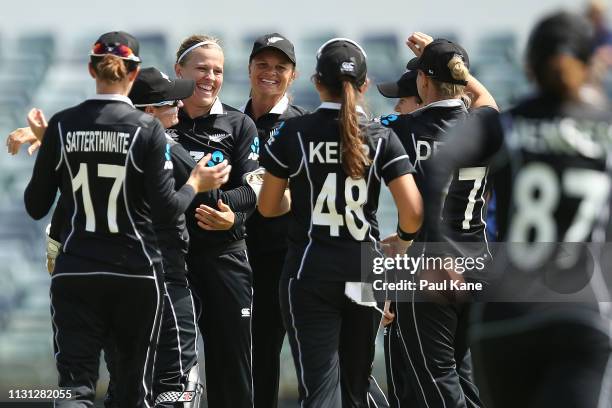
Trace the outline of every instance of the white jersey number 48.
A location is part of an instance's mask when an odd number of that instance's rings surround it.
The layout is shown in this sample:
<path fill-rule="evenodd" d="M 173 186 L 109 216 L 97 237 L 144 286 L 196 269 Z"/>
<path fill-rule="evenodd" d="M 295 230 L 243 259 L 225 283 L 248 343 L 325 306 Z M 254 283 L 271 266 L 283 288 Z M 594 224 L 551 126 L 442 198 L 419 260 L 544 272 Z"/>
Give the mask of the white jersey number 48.
<path fill-rule="evenodd" d="M 329 173 L 326 178 L 314 206 L 312 217 L 312 222 L 314 225 L 329 226 L 331 236 L 336 237 L 340 235 L 340 227 L 345 225 L 353 238 L 360 241 L 364 239 L 369 227 L 363 212 L 363 205 L 367 199 L 367 186 L 366 181 L 362 178 L 356 180 L 349 177 L 345 178 L 344 199 L 346 205 L 344 211 L 344 215 L 338 213 L 336 206 L 336 195 L 337 173 Z M 356 218 L 361 221 L 361 227 L 357 227 Z M 328 212 L 324 212 L 324 205 L 327 206 Z M 356 189 L 357 197 L 353 196 Z"/>

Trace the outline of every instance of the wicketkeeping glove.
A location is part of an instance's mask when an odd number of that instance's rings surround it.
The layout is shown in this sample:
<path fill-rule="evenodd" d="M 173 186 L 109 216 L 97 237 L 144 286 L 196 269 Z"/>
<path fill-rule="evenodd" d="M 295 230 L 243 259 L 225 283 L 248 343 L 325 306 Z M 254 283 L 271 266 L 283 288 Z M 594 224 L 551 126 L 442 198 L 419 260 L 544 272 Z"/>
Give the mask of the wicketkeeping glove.
<path fill-rule="evenodd" d="M 55 266 L 55 261 L 62 247 L 62 244 L 50 237 L 50 229 L 51 225 L 49 224 L 46 229 L 46 254 L 47 262 L 46 260 L 47 268 L 49 275 L 53 273 Z"/>

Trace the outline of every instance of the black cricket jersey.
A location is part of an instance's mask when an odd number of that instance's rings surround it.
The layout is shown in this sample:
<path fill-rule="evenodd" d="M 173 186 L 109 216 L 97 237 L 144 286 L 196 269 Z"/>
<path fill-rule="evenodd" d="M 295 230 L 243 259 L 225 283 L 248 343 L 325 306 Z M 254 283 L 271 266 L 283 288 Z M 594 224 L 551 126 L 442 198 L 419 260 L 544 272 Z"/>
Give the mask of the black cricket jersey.
<path fill-rule="evenodd" d="M 501 239 L 507 242 L 526 242 L 535 244 L 520 251 L 509 251 L 512 264 L 522 269 L 538 269 L 545 265 L 559 265 L 558 258 L 563 257 L 563 250 L 535 243 L 548 242 L 605 242 L 609 240 L 610 229 L 612 164 L 609 157 L 612 152 L 612 115 L 608 110 L 588 104 L 561 104 L 557 98 L 541 95 L 527 99 L 500 117 L 500 125 L 490 132 L 490 137 L 503 139 L 503 149 L 498 160 L 504 164 L 495 176 L 495 190 L 502 204 L 497 211 Z M 609 276 L 609 268 L 604 267 L 605 274 Z"/>
<path fill-rule="evenodd" d="M 339 124 L 338 119 L 340 103 L 323 103 L 316 112 L 284 121 L 262 150 L 261 165 L 274 176 L 290 180 L 291 204 L 289 231 L 289 248 L 284 270 L 285 276 L 330 281 L 361 281 L 361 254 L 363 243 L 373 243 L 379 240 L 378 223 L 376 217 L 381 180 L 387 183 L 402 175 L 415 172 L 396 134 L 377 123 L 369 122 L 361 109 L 360 125 L 371 163 L 366 169 L 363 177 L 355 180 L 346 175 L 342 167 Z"/>
<path fill-rule="evenodd" d="M 166 281 L 182 283 L 186 280 L 185 258 L 189 247 L 189 235 L 186 226 L 185 215 L 181 214 L 175 223 L 161 224 L 154 224 L 154 229 L 163 258 L 164 276 Z M 166 141 L 169 146 L 175 185 L 177 189 L 184 185 L 189 178 L 192 170 L 197 164 L 190 154 L 177 142 L 173 140 L 170 136 L 166 135 Z M 248 194 L 246 196 L 236 191 L 225 193 L 215 189 L 201 195 L 209 206 L 214 206 L 219 198 L 236 211 L 244 211 L 250 198 Z M 52 218 L 49 236 L 60 243 L 65 235 L 61 232 L 70 230 L 70 218 L 61 204 L 63 200 L 59 199 Z"/>
<path fill-rule="evenodd" d="M 184 282 L 186 274 L 186 268 L 185 259 L 189 246 L 189 235 L 186 227 L 185 214 L 181 214 L 176 222 L 164 224 L 154 225 L 154 228 L 163 257 L 164 275 L 167 281 Z M 175 186 L 182 186 L 188 180 L 192 170 L 196 166 L 196 162 L 191 156 L 180 144 L 173 140 L 170 136 L 166 135 L 166 140 L 170 148 L 170 154 L 172 162 L 172 169 L 175 182 Z"/>
<path fill-rule="evenodd" d="M 491 161 L 492 182 L 497 199 L 496 213 L 502 246 L 498 251 L 504 256 L 496 256 L 494 271 L 499 282 L 494 288 L 494 294 L 506 302 L 488 304 L 484 320 L 494 320 L 525 315 L 533 316 L 537 313 L 543 317 L 533 326 L 553 320 L 560 321 L 577 320 L 585 322 L 596 322 L 604 316 L 602 302 L 611 302 L 612 284 L 610 269 L 612 262 L 609 248 L 601 245 L 609 241 L 612 185 L 612 114 L 606 108 L 584 103 L 563 103 L 557 96 L 535 95 L 526 99 L 494 120 L 484 117 L 469 132 L 473 146 L 502 145 Z M 455 150 L 459 156 L 466 157 L 482 154 L 476 149 L 458 145 Z M 606 321 L 609 326 L 609 313 Z"/>
<path fill-rule="evenodd" d="M 185 281 L 185 260 L 189 247 L 189 235 L 187 227 L 185 214 L 181 214 L 176 223 L 164 225 L 155 225 L 155 230 L 162 253 L 165 276 L 167 281 L 181 282 Z M 182 145 L 167 135 L 167 142 L 171 148 L 171 155 L 173 166 L 173 172 L 176 186 L 182 186 L 186 182 L 197 163 L 190 154 Z M 219 199 L 228 205 L 235 211 L 246 211 L 254 193 L 250 190 L 246 190 L 246 194 L 236 190 L 225 192 L 215 189 L 200 194 L 201 203 L 214 207 Z"/>
<path fill-rule="evenodd" d="M 500 117 L 500 124 L 489 131 L 490 137 L 503 140 L 507 161 L 503 169 L 510 171 L 511 177 L 496 177 L 497 189 L 502 196 L 498 218 L 501 238 L 506 241 L 525 242 L 535 237 L 546 242 L 591 242 L 596 228 L 609 212 L 610 174 L 612 164 L 607 164 L 612 146 L 612 114 L 607 110 L 587 104 L 563 105 L 553 97 L 538 96 L 527 99 Z M 544 235 L 529 233 L 527 226 L 538 230 L 538 225 L 551 221 L 556 226 Z"/>
<path fill-rule="evenodd" d="M 226 160 L 233 166 L 228 182 L 221 187 L 223 191 L 238 189 L 251 189 L 243 181 L 244 174 L 258 168 L 259 150 L 259 140 L 256 128 L 251 119 L 241 112 L 227 105 L 222 104 L 218 98 L 213 105 L 209 114 L 191 119 L 183 109 L 179 110 L 179 123 L 173 127 L 167 130 L 168 134 L 185 148 L 196 162 L 209 153 L 213 156 L 207 165 L 212 166 Z M 186 220 L 189 231 L 192 247 L 199 251 L 212 252 L 231 252 L 247 249 L 244 242 L 245 232 L 245 223 L 250 211 L 255 208 L 256 200 L 254 195 L 250 195 L 249 211 L 235 213 L 235 224 L 229 231 L 209 231 L 201 229 L 197 224 L 195 217 L 195 209 L 201 204 L 210 205 L 206 194 L 198 194 L 186 214 Z"/>
<path fill-rule="evenodd" d="M 70 218 L 70 225 L 61 238 L 63 253 L 136 274 L 151 273 L 150 264 L 162 261 L 152 223 L 171 224 L 185 211 L 195 194 L 191 186 L 185 186 L 175 193 L 169 145 L 159 121 L 135 109 L 128 98 L 120 95 L 96 95 L 96 97 L 54 115 L 51 119 L 38 155 L 31 180 L 25 191 L 26 209 L 33 218 L 38 219 L 46 215 L 53 204 L 59 186 L 61 206 Z"/>
<path fill-rule="evenodd" d="M 420 191 L 424 194 L 429 177 L 438 165 L 433 158 L 440 150 L 456 133 L 454 129 L 471 116 L 486 114 L 498 114 L 494 108 L 484 107 L 468 111 L 461 100 L 451 99 L 432 103 L 409 114 L 384 116 L 380 120 L 383 125 L 392 128 L 401 140 L 417 172 L 415 179 Z M 454 169 L 446 187 L 447 192 L 441 210 L 441 223 L 444 227 L 444 238 L 456 242 L 480 242 L 485 241 L 486 200 L 488 167 L 487 161 L 489 156 L 481 155 L 463 163 L 461 167 Z M 424 241 L 432 238 L 424 236 L 428 228 L 424 225 L 417 240 Z"/>
<path fill-rule="evenodd" d="M 256 209 L 247 222 L 247 244 L 250 254 L 260 254 L 278 251 L 287 248 L 287 237 L 289 218 L 288 214 L 273 218 L 264 218 Z M 257 128 L 258 136 L 260 144 L 264 145 L 268 140 L 280 123 L 285 121 L 290 118 L 304 115 L 308 112 L 303 108 L 289 103 L 287 96 L 284 96 L 269 112 L 263 115 L 256 120 L 253 116 L 251 109 L 251 99 L 240 109 L 253 120 Z"/>

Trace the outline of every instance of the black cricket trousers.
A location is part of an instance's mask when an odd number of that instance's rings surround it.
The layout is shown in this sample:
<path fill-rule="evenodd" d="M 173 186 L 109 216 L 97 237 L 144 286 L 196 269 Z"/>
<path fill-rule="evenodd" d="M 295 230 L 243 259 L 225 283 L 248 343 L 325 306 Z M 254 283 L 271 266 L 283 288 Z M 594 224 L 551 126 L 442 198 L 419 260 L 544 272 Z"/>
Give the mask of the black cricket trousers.
<path fill-rule="evenodd" d="M 115 344 L 116 357 L 116 376 L 115 399 L 119 406 L 140 408 L 153 406 L 153 368 L 163 303 L 162 294 L 163 277 L 161 265 L 155 265 L 155 274 L 151 276 L 142 276 L 88 267 L 89 272 L 74 272 L 77 260 L 65 256 L 58 258 L 50 289 L 52 321 L 55 357 L 59 376 L 59 387 L 71 391 L 73 397 L 69 400 L 57 400 L 54 405 L 61 408 L 94 407 L 95 392 L 98 375 L 100 352 L 105 344 Z M 73 264 L 65 268 L 66 263 Z"/>
<path fill-rule="evenodd" d="M 290 341 L 299 385 L 299 397 L 302 408 L 367 408 L 372 406 L 372 397 L 369 392 L 372 366 L 375 352 L 375 340 L 381 317 L 380 313 L 373 308 L 356 304 L 345 295 L 345 283 L 292 278 L 288 279 L 283 278 L 279 288 L 282 314 Z"/>
<path fill-rule="evenodd" d="M 189 280 L 196 304 L 198 316 L 198 325 L 203 338 L 204 345 L 207 399 L 209 408 L 253 408 L 251 329 L 252 286 L 252 273 L 245 250 L 222 254 L 213 254 L 197 253 L 191 250 L 187 259 Z"/>
<path fill-rule="evenodd" d="M 287 249 L 262 253 L 249 253 L 249 259 L 253 273 L 253 296 L 252 325 L 254 404 L 255 408 L 276 408 L 278 404 L 278 397 L 280 374 L 280 355 L 285 335 L 285 330 L 280 310 L 279 285 Z"/>

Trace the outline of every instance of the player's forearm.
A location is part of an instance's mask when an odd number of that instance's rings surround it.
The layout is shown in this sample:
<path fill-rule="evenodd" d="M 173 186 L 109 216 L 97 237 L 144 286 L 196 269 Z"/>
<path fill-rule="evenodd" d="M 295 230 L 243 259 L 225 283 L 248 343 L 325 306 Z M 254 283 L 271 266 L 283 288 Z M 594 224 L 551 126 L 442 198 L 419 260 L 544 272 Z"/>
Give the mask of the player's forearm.
<path fill-rule="evenodd" d="M 194 206 L 206 205 L 212 208 L 217 208 L 217 204 L 218 200 L 221 200 L 230 207 L 233 212 L 242 212 L 249 213 L 254 210 L 256 203 L 256 198 L 255 194 L 251 188 L 247 186 L 242 186 L 226 191 L 222 191 L 217 189 L 202 193 L 196 195 L 194 199 Z"/>
<path fill-rule="evenodd" d="M 33 177 L 26 189 L 24 193 L 24 200 L 26 211 L 33 219 L 38 220 L 47 215 L 54 201 L 57 187 L 52 191 L 49 187 L 49 183 L 39 179 L 41 177 Z"/>
<path fill-rule="evenodd" d="M 194 186 L 192 182 L 188 181 L 185 185 L 175 192 L 171 189 L 171 194 L 162 198 L 152 198 L 155 196 L 151 196 L 151 206 L 153 214 L 153 219 L 155 223 L 166 224 L 173 223 L 182 214 L 188 209 L 196 194 L 197 186 Z"/>
<path fill-rule="evenodd" d="M 223 202 L 229 205 L 233 212 L 243 212 L 248 213 L 254 210 L 256 204 L 257 198 L 252 188 L 248 186 L 241 186 L 234 189 L 221 193 L 221 198 Z"/>
<path fill-rule="evenodd" d="M 260 203 L 258 208 L 261 215 L 267 218 L 272 218 L 281 216 L 288 213 L 291 208 L 291 203 L 290 194 L 287 190 L 286 192 L 278 202 L 274 203 L 270 203 L 264 204 Z"/>
<path fill-rule="evenodd" d="M 467 82 L 466 91 L 472 98 L 472 102 L 471 107 L 476 108 L 484 106 L 489 106 L 497 110 L 499 110 L 494 98 L 484 85 L 475 78 L 474 76 L 470 75 Z"/>

